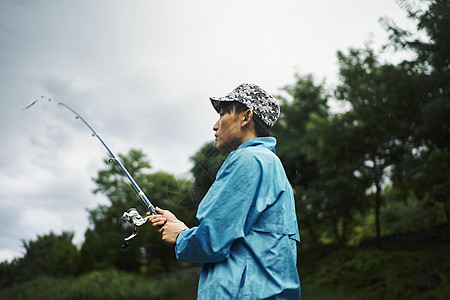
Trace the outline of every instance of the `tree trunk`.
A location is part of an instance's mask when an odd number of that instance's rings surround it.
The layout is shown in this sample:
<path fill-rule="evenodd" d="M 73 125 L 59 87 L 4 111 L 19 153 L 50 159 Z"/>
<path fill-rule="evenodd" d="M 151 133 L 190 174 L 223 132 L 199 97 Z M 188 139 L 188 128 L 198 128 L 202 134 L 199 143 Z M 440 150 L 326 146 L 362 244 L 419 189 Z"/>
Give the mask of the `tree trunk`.
<path fill-rule="evenodd" d="M 345 218 L 342 221 L 342 227 L 341 242 L 342 246 L 345 246 L 347 241 L 347 222 Z"/>
<path fill-rule="evenodd" d="M 450 222 L 450 212 L 448 203 L 445 199 L 444 204 L 444 206 L 447 222 Z"/>
<path fill-rule="evenodd" d="M 376 187 L 375 200 L 375 215 L 376 235 L 376 244 L 379 249 L 381 247 L 380 240 L 381 236 L 380 221 L 380 217 L 381 197 L 381 192 L 380 181 L 377 179 L 375 183 Z"/>

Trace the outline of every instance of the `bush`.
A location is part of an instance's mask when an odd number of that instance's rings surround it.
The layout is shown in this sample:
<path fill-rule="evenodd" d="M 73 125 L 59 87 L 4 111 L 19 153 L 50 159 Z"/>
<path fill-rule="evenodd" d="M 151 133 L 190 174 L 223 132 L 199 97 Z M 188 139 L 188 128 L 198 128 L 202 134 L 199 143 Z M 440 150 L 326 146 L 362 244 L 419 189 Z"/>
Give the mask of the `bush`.
<path fill-rule="evenodd" d="M 128 298 L 147 299 L 195 299 L 197 284 L 196 280 L 186 279 L 181 279 L 176 277 L 166 278 L 158 280 L 150 277 L 112 270 L 106 270 L 104 271 L 95 271 L 76 278 L 65 278 L 41 277 L 0 291 L 0 299 L 105 299 L 124 299 Z"/>
<path fill-rule="evenodd" d="M 324 297 L 321 293 L 325 294 L 330 290 L 334 290 L 345 295 L 344 299 L 445 299 L 445 296 L 450 294 L 450 285 L 448 284 L 450 276 L 450 262 L 446 258 L 450 250 L 450 245 L 444 245 L 416 251 L 405 251 L 401 250 L 391 251 L 376 249 L 363 249 L 357 248 L 340 250 L 332 253 L 318 263 L 315 271 L 302 278 L 302 289 L 310 299 L 342 299 L 334 294 L 332 298 Z M 311 290 L 316 292 L 321 294 L 311 295 Z M 309 299 L 307 296 L 302 299 Z"/>

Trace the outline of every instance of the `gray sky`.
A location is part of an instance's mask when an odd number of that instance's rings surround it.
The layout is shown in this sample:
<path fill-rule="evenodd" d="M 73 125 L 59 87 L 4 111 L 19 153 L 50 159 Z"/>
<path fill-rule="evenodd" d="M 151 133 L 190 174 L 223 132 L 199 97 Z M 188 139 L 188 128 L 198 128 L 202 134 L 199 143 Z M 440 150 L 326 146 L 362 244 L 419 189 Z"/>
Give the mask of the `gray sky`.
<path fill-rule="evenodd" d="M 409 28 L 413 27 L 394 0 L 307 0 L 230 0 L 224 1 L 202 0 L 176 0 L 161 1 L 145 0 L 50 1 L 0 0 L 0 262 L 23 254 L 21 240 L 29 240 L 52 231 L 59 234 L 64 230 L 75 230 L 75 243 L 81 244 L 88 224 L 86 208 L 94 208 L 99 204 L 108 202 L 100 195 L 93 196 L 94 185 L 92 179 L 103 166 L 102 159 L 108 155 L 99 142 L 90 136 L 89 130 L 68 111 L 57 105 L 41 100 L 28 110 L 21 111 L 27 104 L 43 95 L 72 106 L 92 125 L 114 153 L 127 153 L 130 148 L 140 149 L 148 156 L 154 171 L 161 170 L 179 176 L 187 174 L 191 167 L 189 159 L 204 143 L 213 140 L 212 126 L 217 117 L 208 100 L 208 96 L 223 96 L 241 83 L 256 83 L 272 94 L 279 94 L 282 87 L 295 82 L 294 74 L 311 74 L 331 86 L 337 82 L 336 51 L 362 47 L 371 38 L 376 47 L 385 42 L 387 36 L 378 21 L 384 15 Z M 142 208 L 137 199 L 129 199 L 131 207 Z"/>

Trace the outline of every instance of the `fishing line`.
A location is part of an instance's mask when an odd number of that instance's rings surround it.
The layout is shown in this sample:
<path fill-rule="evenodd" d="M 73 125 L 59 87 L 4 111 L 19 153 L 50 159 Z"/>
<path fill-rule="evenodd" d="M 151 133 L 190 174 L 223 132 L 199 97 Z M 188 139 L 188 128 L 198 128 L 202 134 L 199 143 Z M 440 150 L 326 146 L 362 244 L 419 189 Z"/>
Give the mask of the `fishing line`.
<path fill-rule="evenodd" d="M 140 197 L 137 191 L 136 190 L 129 181 L 124 181 L 124 182 L 126 185 L 132 192 L 137 198 L 141 198 Z M 123 171 L 116 165 L 118 164 L 113 164 L 114 171 L 115 169 L 118 174 L 119 174 Z"/>
<path fill-rule="evenodd" d="M 90 130 L 92 136 L 97 138 L 100 143 L 104 146 L 108 152 L 110 156 L 109 161 L 111 163 L 115 163 L 115 167 L 119 167 L 121 171 L 125 174 L 129 181 L 128 185 L 132 184 L 131 185 L 133 190 L 141 200 L 144 205 L 147 209 L 151 215 L 156 215 L 157 213 L 154 207 L 151 203 L 148 198 L 127 170 L 119 159 L 110 149 L 98 134 L 88 122 L 76 111 L 71 107 L 62 102 L 57 102 L 57 104 L 65 108 L 70 111 L 74 114 L 76 119 L 78 119 L 84 123 Z M 139 214 L 135 208 L 131 208 L 121 216 L 122 218 L 127 221 L 134 225 L 134 229 L 132 234 L 128 237 L 124 239 L 124 243 L 121 248 L 126 248 L 128 245 L 128 241 L 135 237 L 137 234 L 138 227 L 142 226 L 148 220 L 149 216 L 144 218 L 141 216 Z M 26 110 L 28 109 L 37 103 L 39 99 L 36 99 L 21 110 Z M 54 102 L 52 99 L 41 95 L 41 99 L 49 100 L 46 102 Z"/>

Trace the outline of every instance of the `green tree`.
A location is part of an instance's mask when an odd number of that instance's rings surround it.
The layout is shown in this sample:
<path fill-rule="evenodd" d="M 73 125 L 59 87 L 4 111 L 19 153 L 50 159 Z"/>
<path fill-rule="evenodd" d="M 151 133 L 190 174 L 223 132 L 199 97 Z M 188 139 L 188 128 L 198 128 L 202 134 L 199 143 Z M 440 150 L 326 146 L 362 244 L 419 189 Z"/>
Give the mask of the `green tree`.
<path fill-rule="evenodd" d="M 353 142 L 359 144 L 354 154 L 359 156 L 359 164 L 354 171 L 360 177 L 370 178 L 372 185 L 367 192 L 374 200 L 376 235 L 378 239 L 381 235 L 380 222 L 380 211 L 383 201 L 381 192 L 389 181 L 391 170 L 398 165 L 410 146 L 411 137 L 416 129 L 414 121 L 417 117 L 417 109 L 418 104 L 415 100 L 414 79 L 405 69 L 404 65 L 381 64 L 373 49 L 367 48 L 362 50 L 350 50 L 348 54 L 338 52 L 341 82 L 336 91 L 337 98 L 346 101 L 351 104 L 351 110 L 343 116 L 347 123 L 353 126 Z"/>
<path fill-rule="evenodd" d="M 368 184 L 366 178 L 359 176 L 355 171 L 361 159 L 356 153 L 361 151 L 359 143 L 355 143 L 354 126 L 343 116 L 330 114 L 327 105 L 328 95 L 323 83 L 317 85 L 311 75 L 303 76 L 296 75 L 296 84 L 283 89 L 289 95 L 289 99 L 281 98 L 281 114 L 280 119 L 273 129 L 273 133 L 278 139 L 279 143 L 277 151 L 285 167 L 289 179 L 294 188 L 297 204 L 297 212 L 303 239 L 307 245 L 314 245 L 322 241 L 331 241 L 344 245 L 348 239 L 351 229 L 355 212 L 363 210 L 366 206 L 365 190 Z"/>
<path fill-rule="evenodd" d="M 388 63 L 381 63 L 374 50 L 368 47 L 364 49 L 350 49 L 346 55 L 339 50 L 338 55 L 341 81 L 336 90 L 337 99 L 348 101 L 352 109 L 343 116 L 354 128 L 355 138 L 359 136 L 359 141 L 363 152 L 356 151 L 354 155 L 362 155 L 362 160 L 355 172 L 360 176 L 370 178 L 373 186 L 366 191 L 374 200 L 375 223 L 377 239 L 381 236 L 380 221 L 380 213 L 383 202 L 383 190 L 392 180 L 395 184 L 396 189 L 406 201 L 409 191 L 413 190 L 420 198 L 443 203 L 448 219 L 449 213 L 447 197 L 450 183 L 448 168 L 449 163 L 448 146 L 450 138 L 449 132 L 450 102 L 448 98 L 449 84 L 449 56 L 448 47 L 450 41 L 448 31 L 450 6 L 448 1 L 426 1 L 429 5 L 427 9 L 420 8 L 407 1 L 401 1 L 409 16 L 418 22 L 418 31 L 423 31 L 428 35 L 429 41 L 423 41 L 409 32 L 400 29 L 392 23 L 384 22 L 391 34 L 391 42 L 399 49 L 408 49 L 416 52 L 416 59 L 406 60 L 396 65 Z"/>
<path fill-rule="evenodd" d="M 281 112 L 279 119 L 272 129 L 272 131 L 279 141 L 277 148 L 277 152 L 283 162 L 288 178 L 293 186 L 299 185 L 308 188 L 310 182 L 315 175 L 316 169 L 313 162 L 307 158 L 315 149 L 311 149 L 311 144 L 309 138 L 306 134 L 308 124 L 313 116 L 325 119 L 328 115 L 328 105 L 327 107 L 328 96 L 324 84 L 316 84 L 312 75 L 308 75 L 304 76 L 296 75 L 296 84 L 286 86 L 282 89 L 289 97 L 279 96 Z"/>
<path fill-rule="evenodd" d="M 214 181 L 217 173 L 229 153 L 218 150 L 216 146 L 216 142 L 212 141 L 205 144 L 193 155 L 190 159 L 193 164 L 191 171 L 195 179 L 195 186 L 196 192 L 195 197 L 197 203 L 202 199 Z"/>
<path fill-rule="evenodd" d="M 411 83 L 414 88 L 418 114 L 414 122 L 417 129 L 411 139 L 412 145 L 403 162 L 394 175 L 396 184 L 406 190 L 414 190 L 419 198 L 426 199 L 442 204 L 445 210 L 447 221 L 450 221 L 450 204 L 448 198 L 450 191 L 450 174 L 449 170 L 450 160 L 449 148 L 450 138 L 450 98 L 450 30 L 450 2 L 443 0 L 428 0 L 422 2 L 427 4 L 426 8 L 411 1 L 400 1 L 410 18 L 416 20 L 418 33 L 424 33 L 426 39 L 398 27 L 393 21 L 385 20 L 384 24 L 390 35 L 391 45 L 398 49 L 406 49 L 414 52 L 416 56 L 410 60 L 405 60 L 402 64 L 409 67 L 417 80 Z"/>
<path fill-rule="evenodd" d="M 74 235 L 72 232 L 64 232 L 60 235 L 54 234 L 52 231 L 49 235 L 38 236 L 36 240 L 23 241 L 23 246 L 25 250 L 25 254 L 23 258 L 18 259 L 15 263 L 15 281 L 27 280 L 41 276 L 53 276 L 57 277 L 74 275 L 78 273 L 80 264 L 80 254 L 79 250 L 72 242 Z"/>
<path fill-rule="evenodd" d="M 8 287 L 13 285 L 15 278 L 16 273 L 17 275 L 17 266 L 18 260 L 17 258 L 10 262 L 6 261 L 1 262 L 0 265 L 0 288 L 3 288 Z"/>
<path fill-rule="evenodd" d="M 320 197 L 316 197 L 316 206 L 320 208 L 320 214 L 323 224 L 322 237 L 331 236 L 333 241 L 342 246 L 347 243 L 355 222 L 355 217 L 359 213 L 363 213 L 367 206 L 368 199 L 365 192 L 370 183 L 366 177 L 355 171 L 361 162 L 360 152 L 361 148 L 352 124 L 347 122 L 345 115 L 337 114 L 325 119 L 313 118 L 308 126 L 307 135 L 316 138 L 310 142 L 316 150 L 310 156 L 317 164 L 318 173 L 312 185 L 317 194 L 320 190 Z"/>
<path fill-rule="evenodd" d="M 93 179 L 98 186 L 94 192 L 104 194 L 110 200 L 110 205 L 100 205 L 95 209 L 89 211 L 90 228 L 86 231 L 84 244 L 81 249 L 84 271 L 101 269 L 116 268 L 131 271 L 153 271 L 158 270 L 167 271 L 176 262 L 173 250 L 161 242 L 160 235 L 149 224 L 140 227 L 138 236 L 133 239 L 125 250 L 120 248 L 124 238 L 131 233 L 133 227 L 121 218 L 122 214 L 131 207 L 136 207 L 144 217 L 146 212 L 141 206 L 139 197 L 129 183 L 127 178 L 112 164 L 105 160 L 106 168 L 98 172 L 98 177 Z M 191 213 L 189 209 L 179 206 L 180 201 L 185 193 L 184 190 L 190 186 L 190 182 L 185 180 L 177 180 L 173 175 L 162 172 L 150 173 L 151 166 L 142 152 L 138 150 L 130 150 L 128 155 L 119 155 L 119 159 L 154 205 L 165 209 L 169 209 L 182 219 Z"/>
<path fill-rule="evenodd" d="M 307 135 L 308 127 L 311 122 L 327 122 L 328 112 L 327 101 L 328 97 L 324 84 L 316 84 L 312 75 L 301 76 L 296 74 L 296 83 L 282 88 L 288 97 L 279 96 L 281 113 L 279 119 L 272 129 L 272 132 L 278 141 L 277 148 L 277 153 L 283 164 L 288 178 L 295 192 L 297 213 L 300 226 L 302 230 L 302 239 L 308 244 L 318 244 L 322 229 L 321 225 L 323 221 L 322 190 L 314 183 L 320 172 L 317 167 L 318 160 L 311 155 L 318 149 L 314 146 L 320 144 L 321 136 Z"/>

